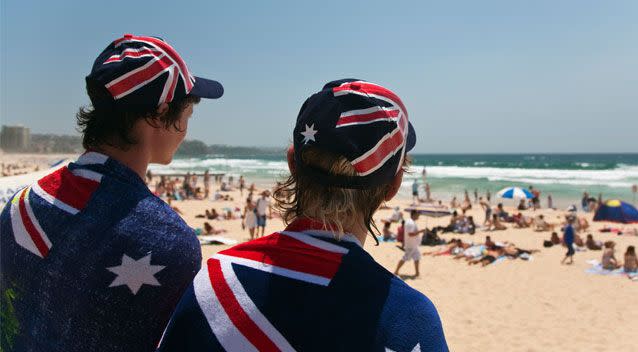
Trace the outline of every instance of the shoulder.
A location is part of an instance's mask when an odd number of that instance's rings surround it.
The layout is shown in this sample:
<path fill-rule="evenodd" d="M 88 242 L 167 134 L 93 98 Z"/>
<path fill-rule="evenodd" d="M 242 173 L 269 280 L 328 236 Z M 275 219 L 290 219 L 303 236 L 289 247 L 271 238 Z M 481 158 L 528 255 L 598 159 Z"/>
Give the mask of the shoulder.
<path fill-rule="evenodd" d="M 174 241 L 175 246 L 177 243 L 185 244 L 189 247 L 199 247 L 199 243 L 193 231 L 178 214 L 173 211 L 164 201 L 153 195 L 149 194 L 140 200 L 130 208 L 127 214 L 114 224 L 113 228 L 115 232 L 123 234 L 131 234 L 139 238 L 144 237 L 139 235 L 153 236 L 153 239 L 159 241 Z"/>
<path fill-rule="evenodd" d="M 429 298 L 406 284 L 395 276 L 391 283 L 387 301 L 382 314 L 378 335 L 384 346 L 394 351 L 410 351 L 419 344 L 420 350 L 435 351 L 447 351 L 447 346 L 440 318 L 436 308 Z"/>

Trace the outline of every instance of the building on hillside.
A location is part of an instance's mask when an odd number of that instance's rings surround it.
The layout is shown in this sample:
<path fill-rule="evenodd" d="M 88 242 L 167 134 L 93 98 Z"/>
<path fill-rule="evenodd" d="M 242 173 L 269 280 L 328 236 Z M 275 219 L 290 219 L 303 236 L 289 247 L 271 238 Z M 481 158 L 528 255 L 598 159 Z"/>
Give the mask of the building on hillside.
<path fill-rule="evenodd" d="M 30 129 L 26 127 L 22 126 L 11 126 L 3 125 L 1 129 L 0 136 L 0 147 L 5 151 L 22 151 L 27 149 L 30 143 Z"/>

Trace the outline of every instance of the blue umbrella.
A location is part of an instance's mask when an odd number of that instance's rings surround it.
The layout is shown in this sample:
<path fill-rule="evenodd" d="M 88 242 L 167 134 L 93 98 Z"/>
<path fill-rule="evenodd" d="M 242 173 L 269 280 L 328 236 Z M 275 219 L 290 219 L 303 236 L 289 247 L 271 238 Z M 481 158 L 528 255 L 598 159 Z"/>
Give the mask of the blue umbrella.
<path fill-rule="evenodd" d="M 627 224 L 630 223 L 638 223 L 638 210 L 630 204 L 619 200 L 610 200 L 603 203 L 596 212 L 594 217 L 594 221 L 603 221 L 623 223 Z"/>
<path fill-rule="evenodd" d="M 509 187 L 501 190 L 497 193 L 498 196 L 502 198 L 515 199 L 513 198 L 520 199 L 531 199 L 535 196 L 529 191 L 523 188 L 517 187 Z"/>

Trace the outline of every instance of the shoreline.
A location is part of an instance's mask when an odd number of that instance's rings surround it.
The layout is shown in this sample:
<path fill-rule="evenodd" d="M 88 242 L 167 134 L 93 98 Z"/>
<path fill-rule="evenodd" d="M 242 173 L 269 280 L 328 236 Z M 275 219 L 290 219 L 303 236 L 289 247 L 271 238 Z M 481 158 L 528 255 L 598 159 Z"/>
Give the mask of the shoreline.
<path fill-rule="evenodd" d="M 638 283 L 622 277 L 593 275 L 585 272 L 590 267 L 589 260 L 601 260 L 601 251 L 576 252 L 573 265 L 560 265 L 566 250 L 561 245 L 550 248 L 543 247 L 543 241 L 549 239 L 551 232 L 535 232 L 531 228 L 515 229 L 510 223 L 507 230 L 489 232 L 479 229 L 475 235 L 449 233 L 441 235 L 444 240 L 459 238 L 466 242 L 482 243 L 487 235 L 497 242 L 512 242 L 521 248 L 541 251 L 533 254 L 531 260 L 509 259 L 485 267 L 471 266 L 448 255 L 423 257 L 421 261 L 421 278 L 412 279 L 413 265 L 405 265 L 400 274 L 407 284 L 428 296 L 438 309 L 451 351 L 502 350 L 505 342 L 509 351 L 544 351 L 549 350 L 572 351 L 592 350 L 596 351 L 632 349 L 634 342 L 633 322 L 638 320 L 638 310 L 630 308 L 638 292 Z M 208 222 L 216 229 L 226 230 L 220 236 L 240 242 L 249 240 L 248 230 L 241 230 L 241 220 L 208 220 L 196 217 L 206 209 L 241 208 L 247 195 L 240 196 L 239 191 L 223 192 L 231 197 L 233 201 L 190 200 L 173 201 L 172 205 L 180 209 L 186 222 L 194 228 L 201 228 L 204 222 Z M 638 245 L 638 236 L 622 236 L 598 231 L 605 226 L 638 229 L 638 225 L 625 226 L 616 224 L 592 222 L 593 213 L 581 213 L 591 224 L 591 230 L 580 235 L 592 234 L 597 241 L 614 240 L 617 244 L 616 257 L 621 258 L 627 245 Z M 364 249 L 379 263 L 392 273 L 403 252 L 396 247 L 396 242 L 381 242 L 377 247 L 369 236 L 364 244 Z M 400 196 L 386 203 L 389 209 L 378 210 L 374 217 L 380 227 L 382 219 L 389 218 L 394 206 L 405 208 L 410 205 L 410 198 Z M 565 211 L 542 209 L 522 211 L 527 217 L 542 213 L 548 222 L 558 224 L 564 217 Z M 432 218 L 422 216 L 417 222 L 420 228 L 448 225 L 450 217 Z M 213 254 L 230 247 L 229 245 L 202 245 L 203 263 Z M 282 230 L 285 226 L 279 217 L 267 220 L 266 234 Z M 485 216 L 479 206 L 474 205 L 467 215 L 473 215 L 479 225 Z M 420 246 L 421 252 L 432 251 L 435 247 Z M 397 224 L 392 224 L 391 230 L 396 231 Z M 512 213 L 513 208 L 506 206 L 506 210 Z"/>
<path fill-rule="evenodd" d="M 424 256 L 421 261 L 421 277 L 415 279 L 410 276 L 414 270 L 411 264 L 404 266 L 400 275 L 408 285 L 426 295 L 438 309 L 449 346 L 452 351 L 502 350 L 515 351 L 581 351 L 632 350 L 635 343 L 634 323 L 638 320 L 638 310 L 632 308 L 638 293 L 638 283 L 625 277 L 596 275 L 585 272 L 592 266 L 587 262 L 601 259 L 602 251 L 580 251 L 576 253 L 573 265 L 560 265 L 566 249 L 559 245 L 546 249 L 542 242 L 549 239 L 550 232 L 536 232 L 529 228 L 517 229 L 508 223 L 505 231 L 487 231 L 479 228 L 474 235 L 450 233 L 439 235 L 446 241 L 456 238 L 468 243 L 482 244 L 488 235 L 496 242 L 510 242 L 523 249 L 538 250 L 530 260 L 506 259 L 484 267 L 453 259 L 450 255 Z M 229 192 L 220 192 L 233 200 L 184 200 L 172 202 L 188 225 L 196 229 L 208 222 L 216 229 L 226 231 L 218 236 L 241 243 L 249 239 L 248 230 L 242 230 L 241 219 L 221 220 L 208 220 L 197 216 L 212 208 L 223 214 L 224 208 L 242 211 L 248 194 L 235 189 Z M 628 245 L 638 246 L 638 236 L 599 232 L 605 226 L 627 230 L 638 229 L 638 224 L 628 225 L 592 222 L 592 213 L 579 213 L 589 222 L 591 230 L 579 234 L 583 237 L 591 233 L 597 241 L 616 241 L 616 257 L 622 261 L 622 256 Z M 381 265 L 392 273 L 403 254 L 395 242 L 382 242 L 377 246 L 369 236 L 362 247 Z M 399 206 L 402 210 L 410 206 L 411 200 L 408 189 L 386 203 L 387 209 L 379 209 L 373 217 L 381 229 L 381 220 L 389 218 L 393 207 Z M 526 216 L 544 215 L 547 222 L 559 225 L 566 213 L 561 210 L 541 209 L 521 211 Z M 36 154 L 31 161 L 22 154 L 14 154 L 17 162 L 47 163 L 67 157 L 74 160 L 76 155 L 61 154 L 47 155 Z M 450 217 L 433 218 L 423 216 L 416 222 L 421 229 L 448 225 Z M 212 255 L 231 246 L 202 244 L 202 265 Z M 283 230 L 284 224 L 280 217 L 267 220 L 266 234 Z M 477 224 L 483 223 L 484 213 L 478 204 L 473 203 L 467 216 L 473 216 Z M 272 188 L 274 182 L 246 177 L 246 186 L 254 182 L 259 190 Z M 504 201 L 506 211 L 514 214 L 513 201 Z M 452 194 L 442 192 L 444 204 L 448 204 Z M 436 247 L 420 246 L 422 252 L 432 252 Z M 211 195 L 221 186 L 211 182 Z M 396 232 L 397 224 L 392 224 L 390 230 Z M 494 191 L 491 205 L 496 206 Z M 433 196 L 440 193 L 433 188 Z M 461 191 L 458 199 L 463 200 Z"/>

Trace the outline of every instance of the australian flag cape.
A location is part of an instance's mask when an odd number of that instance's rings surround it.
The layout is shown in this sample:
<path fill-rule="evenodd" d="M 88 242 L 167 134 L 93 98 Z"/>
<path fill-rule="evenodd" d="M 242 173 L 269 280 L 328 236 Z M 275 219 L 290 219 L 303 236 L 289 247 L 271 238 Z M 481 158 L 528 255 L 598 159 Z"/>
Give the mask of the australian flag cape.
<path fill-rule="evenodd" d="M 0 285 L 2 292 L 1 351 L 154 351 L 177 303 L 201 266 L 201 249 L 193 232 L 169 206 L 151 193 L 140 177 L 126 166 L 102 154 L 88 151 L 76 161 L 56 170 L 15 194 L 0 215 L 1 272 Z"/>
<path fill-rule="evenodd" d="M 429 351 L 448 351 L 438 313 L 430 300 L 379 265 L 362 247 L 353 235 L 345 235 L 339 241 L 334 239 L 334 234 L 323 230 L 323 225 L 309 219 L 298 219 L 282 231 L 219 252 L 208 260 L 180 301 L 162 339 L 159 351 Z"/>

